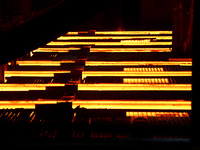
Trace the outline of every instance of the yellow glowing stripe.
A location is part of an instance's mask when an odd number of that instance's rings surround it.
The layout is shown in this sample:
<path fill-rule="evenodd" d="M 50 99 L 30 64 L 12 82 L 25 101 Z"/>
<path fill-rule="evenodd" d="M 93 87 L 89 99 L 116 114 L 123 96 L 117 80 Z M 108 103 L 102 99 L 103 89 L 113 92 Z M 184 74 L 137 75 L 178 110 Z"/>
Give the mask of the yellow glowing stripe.
<path fill-rule="evenodd" d="M 53 42 L 47 43 L 47 45 L 59 45 L 57 46 L 62 45 L 98 45 L 96 46 L 105 45 L 107 46 L 112 45 L 122 45 L 120 46 L 127 45 L 134 45 L 132 46 L 137 45 L 172 45 L 172 42 L 141 42 L 135 41 L 137 42 L 132 41 L 128 42 L 65 42 L 53 41 L 55 42 L 51 41 Z"/>
<path fill-rule="evenodd" d="M 90 48 L 90 52 L 171 52 L 172 50 L 172 48 Z"/>
<path fill-rule="evenodd" d="M 68 53 L 70 51 L 68 50 L 58 50 L 50 49 L 46 49 L 44 50 L 35 50 L 32 52 L 61 52 Z"/>
<path fill-rule="evenodd" d="M 103 100 L 99 101 L 91 100 L 90 101 L 86 100 L 78 100 L 72 102 L 72 108 L 74 109 L 78 106 L 83 107 L 89 109 L 131 109 L 140 110 L 144 109 L 153 110 L 191 110 L 191 102 L 189 101 L 182 101 L 178 100 L 172 101 L 129 101 L 112 100 L 114 101 L 107 100 Z M 31 109 L 35 109 L 35 105 L 38 104 L 55 104 L 59 102 L 66 102 L 64 101 L 59 100 L 56 100 L 52 101 L 0 101 L 0 109 L 14 109 L 18 108 Z M 139 114 L 137 113 L 127 112 L 126 115 L 129 116 L 135 116 Z M 153 115 L 154 116 L 161 115 L 160 113 L 156 112 L 151 112 L 151 115 L 149 112 L 148 114 L 152 116 Z M 165 114 L 166 114 L 170 113 L 170 115 L 175 115 L 173 114 L 169 112 L 165 112 Z M 180 116 L 184 116 L 187 114 L 184 114 Z"/>
<path fill-rule="evenodd" d="M 5 77 L 11 77 L 15 76 L 28 77 L 28 76 L 31 77 L 39 77 L 37 76 L 42 77 L 54 77 L 54 74 L 59 73 L 69 73 L 72 71 L 67 71 L 61 70 L 63 71 L 5 71 L 4 73 Z"/>
<path fill-rule="evenodd" d="M 34 60 L 36 61 L 31 60 L 33 61 L 29 61 L 25 60 L 27 61 L 16 61 L 16 65 L 17 64 L 20 66 L 61 66 L 61 63 L 74 63 L 76 62 L 71 60 L 67 60 L 63 61 L 65 60 L 61 61 L 42 61 Z"/>
<path fill-rule="evenodd" d="M 155 72 L 140 72 L 124 71 L 82 71 L 82 79 L 83 79 L 90 76 L 97 76 L 95 77 L 100 76 L 98 77 L 105 76 L 127 76 L 131 77 L 138 76 L 192 76 L 192 71 L 171 71 Z"/>
<path fill-rule="evenodd" d="M 42 86 L 64 86 L 67 84 L 61 83 L 51 83 L 37 84 L 30 84 L 26 83 L 28 84 L 24 83 L 26 84 L 11 83 L 4 83 L 6 84 L 2 83 L 4 84 L 0 84 L 0 87 L 34 87 L 32 86 L 36 87 L 39 86 L 37 87 Z"/>
<path fill-rule="evenodd" d="M 150 84 L 153 83 L 151 84 L 158 83 L 163 83 L 161 84 L 165 83 L 163 84 L 168 83 L 169 83 L 169 82 L 168 78 L 123 78 L 123 83 L 135 84 L 142 83 Z"/>
<path fill-rule="evenodd" d="M 149 70 L 149 72 L 158 71 L 164 71 L 163 68 L 123 68 L 124 71 L 132 71 L 136 72 L 134 71 L 139 72 L 144 71 L 148 72 Z"/>
<path fill-rule="evenodd" d="M 128 105 L 129 104 L 134 105 L 139 104 L 137 105 L 142 104 L 150 104 L 148 105 L 154 104 L 158 104 L 156 105 L 163 104 L 174 104 L 189 105 L 187 104 L 191 105 L 191 101 L 187 100 L 109 100 L 105 99 L 101 100 L 80 100 L 78 99 L 71 102 L 74 104 L 97 104 L 101 103 L 104 104 L 124 104 Z"/>
<path fill-rule="evenodd" d="M 192 85 L 190 84 L 78 84 L 78 91 L 191 91 L 192 89 Z"/>
<path fill-rule="evenodd" d="M 59 100 L 43 101 L 34 101 L 25 100 L 21 101 L 0 101 L 0 109 L 15 109 L 19 108 L 30 109 L 35 109 L 35 105 L 38 104 L 57 104 L 59 102 L 65 102 L 67 101 Z"/>
<path fill-rule="evenodd" d="M 67 35 L 78 35 L 78 32 L 69 32 L 67 33 L 65 34 Z M 88 33 L 87 31 L 86 33 Z"/>
<path fill-rule="evenodd" d="M 61 37 L 57 38 L 57 40 L 83 40 L 98 39 L 103 39 L 101 40 L 108 39 L 132 39 L 137 38 L 137 39 L 141 38 L 145 38 L 145 39 L 149 38 L 153 38 L 161 40 L 172 40 L 172 36 L 59 36 Z"/>
<path fill-rule="evenodd" d="M 106 34 L 114 35 L 127 35 L 134 34 L 132 35 L 136 34 L 134 35 L 146 34 L 150 35 L 163 34 L 172 34 L 172 31 L 95 31 L 95 35 L 108 35 Z M 78 32 L 68 32 L 67 35 L 78 35 L 78 33 L 88 33 L 88 31 L 80 31 Z"/>
<path fill-rule="evenodd" d="M 85 66 L 132 66 L 147 65 L 177 65 L 188 66 L 192 66 L 192 62 L 190 61 L 86 61 L 85 64 Z"/>
<path fill-rule="evenodd" d="M 189 114 L 186 112 L 135 112 L 127 111 L 126 113 L 126 117 L 189 117 Z M 186 110 L 190 110 L 192 109 L 188 109 Z"/>
<path fill-rule="evenodd" d="M 37 90 L 46 90 L 46 87 L 44 86 L 40 86 L 42 87 L 0 87 L 0 91 L 24 91 Z"/>
<path fill-rule="evenodd" d="M 46 87 L 60 87 L 65 86 L 65 84 L 59 83 L 49 83 L 47 84 L 0 84 L 0 91 L 22 91 L 37 90 L 46 90 Z"/>
<path fill-rule="evenodd" d="M 39 48 L 35 50 L 32 51 L 35 52 L 68 52 L 72 50 L 79 50 L 82 48 Z"/>
<path fill-rule="evenodd" d="M 76 100 L 72 102 L 72 105 L 73 109 L 77 107 L 78 106 L 83 107 L 87 109 L 134 109 L 139 110 L 143 109 L 154 110 L 191 110 L 191 101 L 183 101 L 179 100 L 169 101 L 151 101 L 153 100 L 146 101 L 142 101 L 132 100 L 134 101 L 118 100 Z"/>

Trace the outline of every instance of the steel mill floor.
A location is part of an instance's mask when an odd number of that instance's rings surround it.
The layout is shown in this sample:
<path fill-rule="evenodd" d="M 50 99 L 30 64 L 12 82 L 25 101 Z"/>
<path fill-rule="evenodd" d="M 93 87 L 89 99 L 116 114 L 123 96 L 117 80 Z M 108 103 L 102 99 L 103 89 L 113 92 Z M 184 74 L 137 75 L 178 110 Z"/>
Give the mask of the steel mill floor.
<path fill-rule="evenodd" d="M 192 58 L 174 58 L 172 54 L 172 31 L 99 31 L 91 30 L 89 31 L 69 32 L 53 41 L 30 52 L 30 53 L 4 65 L 4 83 L 0 83 L 0 121 L 2 126 L 1 131 L 1 141 L 17 143 L 51 143 L 62 142 L 67 143 L 86 142 L 93 143 L 111 142 L 118 143 L 122 142 L 135 143 L 139 142 L 156 143 L 190 143 L 191 120 Z"/>

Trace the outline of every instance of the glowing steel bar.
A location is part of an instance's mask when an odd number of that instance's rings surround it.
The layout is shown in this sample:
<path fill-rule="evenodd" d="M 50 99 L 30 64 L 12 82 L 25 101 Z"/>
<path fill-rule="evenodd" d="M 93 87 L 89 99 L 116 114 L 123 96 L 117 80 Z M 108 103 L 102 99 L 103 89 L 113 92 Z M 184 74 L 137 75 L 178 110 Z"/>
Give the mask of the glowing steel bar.
<path fill-rule="evenodd" d="M 147 65 L 175 65 L 188 66 L 192 66 L 192 62 L 190 61 L 86 61 L 85 64 L 85 66 L 132 66 Z"/>
<path fill-rule="evenodd" d="M 71 47 L 73 48 L 39 48 L 35 50 L 32 51 L 34 52 L 68 52 L 72 50 L 79 50 L 82 48 L 75 48 Z"/>
<path fill-rule="evenodd" d="M 43 101 L 34 101 L 24 100 L 22 101 L 0 101 L 0 109 L 15 109 L 19 108 L 30 109 L 35 109 L 35 105 L 38 104 L 57 104 L 59 102 L 67 102 L 62 100 L 55 100 L 47 101 L 49 100 Z"/>
<path fill-rule="evenodd" d="M 126 113 L 126 117 L 160 117 L 162 116 L 165 117 L 189 117 L 188 113 L 187 112 L 136 112 L 127 111 Z M 143 114 L 140 116 L 141 113 Z"/>
<path fill-rule="evenodd" d="M 88 31 L 80 31 L 78 32 L 69 32 L 65 34 L 70 35 L 78 35 L 78 33 L 86 33 L 87 35 Z"/>
<path fill-rule="evenodd" d="M 192 85 L 190 84 L 78 84 L 78 91 L 191 91 L 192 89 Z"/>
<path fill-rule="evenodd" d="M 2 83 L 4 84 L 0 84 L 0 87 L 14 87 L 12 86 L 18 87 L 22 87 L 27 86 L 27 87 L 31 86 L 29 87 L 36 86 L 64 86 L 67 84 L 61 83 L 51 83 L 37 84 L 32 84 L 24 83 L 26 84 L 12 83 L 4 83 L 6 84 Z"/>
<path fill-rule="evenodd" d="M 168 78 L 123 78 L 123 83 L 127 83 L 131 84 L 136 83 L 134 84 L 143 83 L 149 84 L 154 83 L 163 83 L 161 84 L 165 83 L 169 83 L 169 82 Z"/>
<path fill-rule="evenodd" d="M 21 76 L 22 77 L 54 77 L 54 74 L 59 73 L 71 73 L 71 71 L 68 71 L 63 70 L 59 71 L 5 71 L 4 73 L 5 77 Z"/>
<path fill-rule="evenodd" d="M 49 43 L 46 44 L 49 45 L 59 45 L 57 46 L 62 45 L 98 45 L 96 46 L 105 45 L 107 46 L 112 45 L 122 45 L 120 46 L 127 45 L 134 45 L 132 46 L 137 45 L 172 45 L 172 42 L 142 42 L 134 41 L 136 42 L 132 41 L 128 42 L 129 41 L 125 42 L 126 41 L 122 42 L 65 42 L 53 41 Z"/>
<path fill-rule="evenodd" d="M 123 34 L 121 35 L 126 34 L 137 34 L 135 35 L 140 34 L 146 34 L 150 35 L 159 34 L 172 34 L 172 31 L 96 31 L 95 33 L 96 35 L 103 34 L 103 35 L 110 34 L 116 35 L 117 34 Z"/>
<path fill-rule="evenodd" d="M 178 100 L 168 101 L 151 101 L 153 100 L 145 101 L 139 101 L 135 100 L 131 101 L 121 100 L 76 100 L 72 102 L 72 107 L 73 109 L 77 107 L 78 106 L 83 107 L 87 109 L 129 109 L 140 110 L 144 109 L 153 110 L 191 110 L 191 101 Z"/>
<path fill-rule="evenodd" d="M 169 61 L 192 61 L 192 58 L 169 58 Z"/>
<path fill-rule="evenodd" d="M 90 52 L 171 52 L 172 50 L 172 48 L 90 48 Z"/>
<path fill-rule="evenodd" d="M 135 38 L 139 39 L 140 38 L 145 39 L 143 38 L 148 39 L 153 39 L 151 38 L 162 40 L 172 40 L 172 36 L 60 36 L 60 37 L 56 39 L 58 40 L 82 40 L 97 39 L 103 39 L 101 40 L 106 39 L 137 39 Z"/>
<path fill-rule="evenodd" d="M 61 63 L 74 63 L 76 62 L 71 60 L 67 60 L 63 61 L 65 60 L 61 61 L 45 61 L 41 60 L 43 61 L 36 60 L 32 61 L 34 60 L 30 61 L 26 61 L 28 60 L 24 61 L 16 61 L 16 65 L 17 64 L 20 66 L 61 66 Z"/>
<path fill-rule="evenodd" d="M 47 84 L 0 84 L 0 91 L 22 91 L 37 90 L 46 90 L 46 87 L 61 87 L 65 86 L 65 84 L 59 83 L 49 83 Z"/>
<path fill-rule="evenodd" d="M 35 86 L 37 87 L 0 87 L 0 91 L 24 91 L 37 90 L 46 90 L 46 87 L 44 86 L 39 87 Z"/>
<path fill-rule="evenodd" d="M 146 34 L 150 35 L 163 34 L 172 34 L 172 31 L 95 31 L 95 35 L 108 35 L 106 34 L 113 35 L 131 35 L 132 33 L 132 35 L 136 34 L 134 35 Z M 67 35 L 78 35 L 78 33 L 89 33 L 86 31 L 80 31 L 78 32 L 68 32 Z"/>
<path fill-rule="evenodd" d="M 120 77 L 127 76 L 131 77 L 138 76 L 192 76 L 192 71 L 165 71 L 161 72 L 163 71 L 157 72 L 142 72 L 126 71 L 82 71 L 82 79 L 87 78 L 85 77 L 96 76 L 122 76 Z"/>
<path fill-rule="evenodd" d="M 127 71 L 164 71 L 163 68 L 125 68 L 122 70 Z"/>

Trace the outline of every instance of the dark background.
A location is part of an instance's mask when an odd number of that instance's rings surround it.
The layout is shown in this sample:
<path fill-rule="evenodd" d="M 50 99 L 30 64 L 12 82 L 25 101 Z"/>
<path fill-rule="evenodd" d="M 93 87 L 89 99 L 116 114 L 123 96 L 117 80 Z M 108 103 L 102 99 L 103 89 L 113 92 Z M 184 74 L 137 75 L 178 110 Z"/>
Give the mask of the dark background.
<path fill-rule="evenodd" d="M 30 51 L 42 46 L 69 31 L 82 30 L 158 30 L 173 30 L 173 49 L 174 57 L 191 57 L 192 52 L 192 48 L 193 12 L 194 0 L 136 0 L 132 1 L 128 0 L 103 0 L 94 2 L 87 0 L 83 1 L 71 0 L 0 0 L 0 41 L 1 45 L 0 50 L 0 65 L 24 55 Z"/>

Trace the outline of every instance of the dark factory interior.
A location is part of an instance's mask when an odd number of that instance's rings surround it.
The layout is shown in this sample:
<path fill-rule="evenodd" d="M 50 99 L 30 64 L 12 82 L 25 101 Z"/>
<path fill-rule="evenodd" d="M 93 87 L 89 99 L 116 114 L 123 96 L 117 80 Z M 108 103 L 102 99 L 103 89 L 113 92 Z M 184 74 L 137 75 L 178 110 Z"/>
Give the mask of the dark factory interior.
<path fill-rule="evenodd" d="M 60 0 L 0 0 L 0 7 L 0 113 L 0 143 L 10 146 L 46 146 L 46 147 L 87 145 L 100 146 L 132 146 L 139 149 L 146 147 L 156 149 L 198 149 L 200 137 L 199 118 L 199 66 L 200 56 L 199 52 L 200 28 L 200 5 L 199 0 L 105 0 L 98 1 Z"/>

